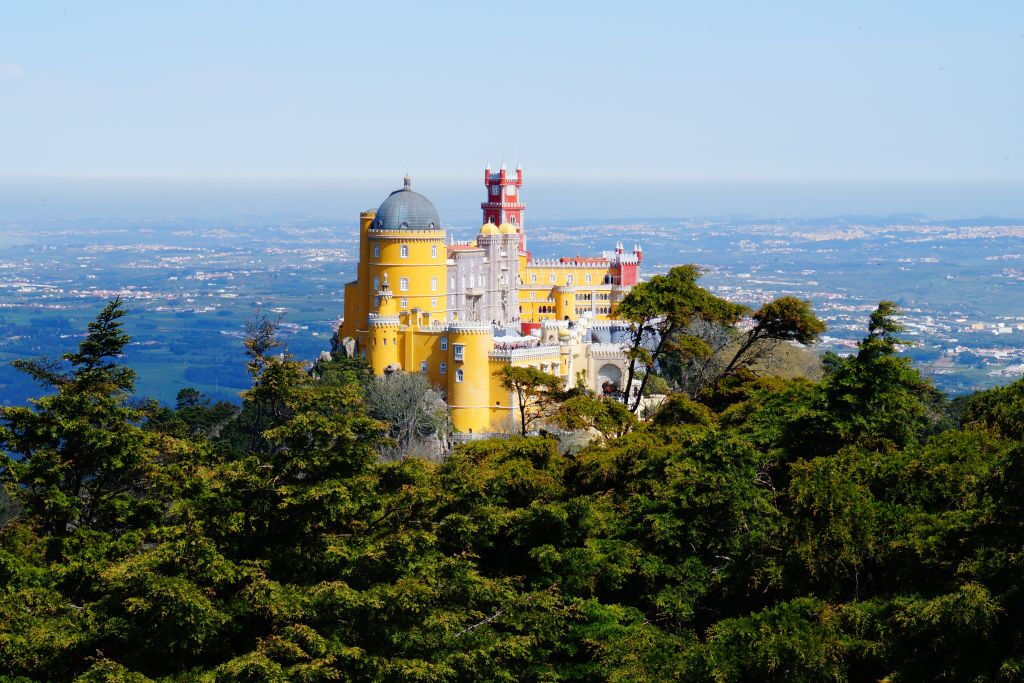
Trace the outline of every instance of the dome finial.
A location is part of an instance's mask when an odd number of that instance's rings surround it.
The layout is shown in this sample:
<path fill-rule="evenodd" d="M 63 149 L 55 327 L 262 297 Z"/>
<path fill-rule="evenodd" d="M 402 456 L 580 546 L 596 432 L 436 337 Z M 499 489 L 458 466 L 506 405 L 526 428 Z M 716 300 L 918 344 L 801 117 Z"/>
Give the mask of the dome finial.
<path fill-rule="evenodd" d="M 410 190 L 411 188 L 411 178 L 407 173 L 404 177 L 404 189 L 406 190 Z"/>

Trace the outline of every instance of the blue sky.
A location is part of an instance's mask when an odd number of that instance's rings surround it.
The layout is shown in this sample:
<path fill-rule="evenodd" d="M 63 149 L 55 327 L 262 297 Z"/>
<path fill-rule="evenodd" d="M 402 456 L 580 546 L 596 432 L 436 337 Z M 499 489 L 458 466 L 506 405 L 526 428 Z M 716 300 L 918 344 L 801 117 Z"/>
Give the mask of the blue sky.
<path fill-rule="evenodd" d="M 247 2 L 8 2 L 0 13 L 0 178 L 9 185 L 74 179 L 225 183 L 384 181 L 393 185 L 406 170 L 429 188 L 468 182 L 475 194 L 483 162 L 523 162 L 533 182 L 679 186 L 794 187 L 834 186 L 987 187 L 964 212 L 1024 207 L 1024 2 L 687 2 L 261 3 Z M 892 209 L 930 210 L 924 195 Z M 728 199 L 692 209 L 731 208 Z M 627 200 L 620 216 L 643 206 Z M 889 208 L 865 199 L 863 210 Z"/>

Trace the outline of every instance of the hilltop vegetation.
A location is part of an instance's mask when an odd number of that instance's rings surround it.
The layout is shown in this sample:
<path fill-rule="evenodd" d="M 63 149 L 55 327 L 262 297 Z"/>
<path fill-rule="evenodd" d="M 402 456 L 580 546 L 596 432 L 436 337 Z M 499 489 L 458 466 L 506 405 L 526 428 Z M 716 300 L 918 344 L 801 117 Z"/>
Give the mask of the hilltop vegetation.
<path fill-rule="evenodd" d="M 821 381 L 756 374 L 745 366 L 695 387 L 682 371 L 669 380 L 680 387 L 649 421 L 640 421 L 585 393 L 562 397 L 558 420 L 601 434 L 584 447 L 566 450 L 548 433 L 468 443 L 439 463 L 416 457 L 380 458 L 428 427 L 398 429 L 371 416 L 371 401 L 388 402 L 387 386 L 368 398 L 366 369 L 358 360 L 337 358 L 309 372 L 277 346 L 272 325 L 253 325 L 246 343 L 251 381 L 240 410 L 184 391 L 174 409 L 132 400 L 135 373 L 116 361 L 127 342 L 116 300 L 90 326 L 79 347 L 60 362 L 26 361 L 19 366 L 48 390 L 30 406 L 0 408 L 0 472 L 7 491 L 0 512 L 0 676 L 16 681 L 286 681 L 488 681 L 1015 680 L 1024 677 L 1024 508 L 1024 382 L 983 392 L 953 407 L 897 352 L 899 328 L 891 304 L 879 305 L 855 356 L 826 358 Z M 708 352 L 686 342 L 684 370 Z M 724 322 L 740 312 L 718 309 Z"/>

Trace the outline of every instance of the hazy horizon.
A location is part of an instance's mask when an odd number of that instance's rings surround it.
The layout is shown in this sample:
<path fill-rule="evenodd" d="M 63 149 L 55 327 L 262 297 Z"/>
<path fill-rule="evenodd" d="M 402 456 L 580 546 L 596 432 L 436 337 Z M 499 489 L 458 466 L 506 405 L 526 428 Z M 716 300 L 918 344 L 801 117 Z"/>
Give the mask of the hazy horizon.
<path fill-rule="evenodd" d="M 526 221 L 686 218 L 713 216 L 744 216 L 752 218 L 806 218 L 856 215 L 877 216 L 920 214 L 934 221 L 988 217 L 1024 218 L 1024 186 L 1013 183 L 913 183 L 909 182 L 845 183 L 823 182 L 688 182 L 630 178 L 572 180 L 536 177 L 527 168 L 523 197 L 527 205 Z M 84 220 L 186 220 L 237 221 L 305 218 L 355 222 L 361 210 L 374 208 L 401 183 L 400 173 L 394 178 L 339 179 L 247 178 L 240 179 L 124 178 L 0 178 L 0 229 L 11 225 Z M 413 187 L 433 200 L 446 225 L 479 222 L 479 204 L 484 198 L 481 178 L 467 175 L 465 179 L 413 177 Z"/>

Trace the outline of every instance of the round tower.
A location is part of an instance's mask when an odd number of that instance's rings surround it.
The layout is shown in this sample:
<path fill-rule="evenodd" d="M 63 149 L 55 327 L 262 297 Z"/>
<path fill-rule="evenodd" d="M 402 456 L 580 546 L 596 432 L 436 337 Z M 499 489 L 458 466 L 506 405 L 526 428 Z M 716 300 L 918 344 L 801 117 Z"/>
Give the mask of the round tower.
<path fill-rule="evenodd" d="M 449 343 L 448 400 L 454 428 L 460 432 L 477 434 L 486 433 L 490 427 L 490 389 L 492 382 L 490 375 L 489 354 L 493 347 L 493 328 L 487 323 L 451 323 L 448 328 Z"/>
<path fill-rule="evenodd" d="M 376 294 L 379 304 L 377 313 L 371 313 L 368 318 L 368 359 L 374 374 L 378 375 L 390 370 L 401 369 L 400 361 L 401 357 L 399 343 L 400 320 L 396 302 L 391 293 L 387 276 L 385 275 L 381 288 Z"/>
<path fill-rule="evenodd" d="M 433 321 L 446 319 L 447 285 L 447 248 L 444 231 L 438 214 L 432 203 L 424 196 L 411 190 L 411 179 L 406 175 L 403 188 L 392 193 L 374 214 L 368 233 L 368 262 L 367 277 L 371 288 L 388 277 L 399 314 L 417 308 L 428 314 Z"/>
<path fill-rule="evenodd" d="M 574 320 L 577 318 L 576 311 L 576 291 L 573 285 L 560 286 L 555 288 L 555 314 L 557 320 Z"/>

